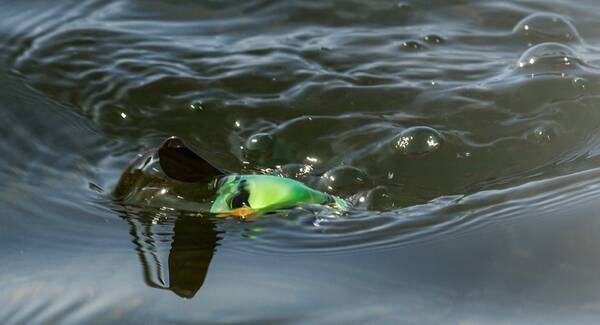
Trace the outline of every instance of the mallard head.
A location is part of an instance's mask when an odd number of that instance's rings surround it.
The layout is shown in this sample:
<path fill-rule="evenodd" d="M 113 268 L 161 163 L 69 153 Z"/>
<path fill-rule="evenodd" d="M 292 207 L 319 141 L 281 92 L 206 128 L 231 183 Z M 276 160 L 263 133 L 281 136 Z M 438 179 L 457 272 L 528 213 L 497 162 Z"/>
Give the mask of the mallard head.
<path fill-rule="evenodd" d="M 310 188 L 302 183 L 292 179 L 282 177 L 266 175 L 230 175 L 221 178 L 217 184 L 217 196 L 210 209 L 210 213 L 223 214 L 243 215 L 255 212 L 273 210 L 288 208 L 302 204 L 311 204 L 334 205 L 346 210 L 351 204 L 344 200 L 333 196 Z"/>

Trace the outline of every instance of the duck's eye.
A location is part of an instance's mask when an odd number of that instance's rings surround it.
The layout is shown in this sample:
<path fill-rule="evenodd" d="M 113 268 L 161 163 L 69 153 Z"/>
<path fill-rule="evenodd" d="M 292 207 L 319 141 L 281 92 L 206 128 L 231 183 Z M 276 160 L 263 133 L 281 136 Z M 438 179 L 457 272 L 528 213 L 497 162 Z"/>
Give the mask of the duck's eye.
<path fill-rule="evenodd" d="M 250 207 L 249 201 L 248 203 L 250 193 L 246 190 L 244 189 L 240 189 L 238 193 L 234 196 L 232 197 L 231 202 L 231 208 L 234 209 L 241 208 L 245 206 Z"/>

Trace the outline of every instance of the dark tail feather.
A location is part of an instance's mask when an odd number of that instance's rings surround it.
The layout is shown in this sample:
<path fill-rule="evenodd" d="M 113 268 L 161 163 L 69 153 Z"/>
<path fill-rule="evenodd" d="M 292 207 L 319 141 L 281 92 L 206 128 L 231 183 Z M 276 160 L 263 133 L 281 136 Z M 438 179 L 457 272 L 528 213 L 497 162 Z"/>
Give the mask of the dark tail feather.
<path fill-rule="evenodd" d="M 209 181 L 217 176 L 223 175 L 225 173 L 201 157 L 185 145 L 185 144 L 179 137 L 170 137 L 164 141 L 158 149 L 158 153 L 160 165 L 166 175 L 173 179 L 184 182 L 198 182 Z"/>

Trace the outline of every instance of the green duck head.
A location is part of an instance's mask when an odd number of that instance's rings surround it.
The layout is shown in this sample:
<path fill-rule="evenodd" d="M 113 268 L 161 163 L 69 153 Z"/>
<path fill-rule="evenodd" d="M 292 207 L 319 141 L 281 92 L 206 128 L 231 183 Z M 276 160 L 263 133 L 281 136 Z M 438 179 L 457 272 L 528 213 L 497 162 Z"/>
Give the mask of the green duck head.
<path fill-rule="evenodd" d="M 210 213 L 221 214 L 235 214 L 236 211 L 243 210 L 248 210 L 254 212 L 269 211 L 288 208 L 303 204 L 312 204 L 327 205 L 345 210 L 350 209 L 350 203 L 340 198 L 313 189 L 298 181 L 291 179 L 282 177 L 267 175 L 229 175 L 220 179 L 217 185 L 217 195 L 210 209 Z"/>

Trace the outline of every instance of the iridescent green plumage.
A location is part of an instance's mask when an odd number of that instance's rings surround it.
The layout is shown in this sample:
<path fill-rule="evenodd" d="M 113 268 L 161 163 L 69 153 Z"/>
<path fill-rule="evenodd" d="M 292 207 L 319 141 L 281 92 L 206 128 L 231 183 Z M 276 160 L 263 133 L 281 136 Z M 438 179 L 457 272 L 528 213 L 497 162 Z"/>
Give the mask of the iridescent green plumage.
<path fill-rule="evenodd" d="M 173 197 L 181 206 L 180 200 L 184 197 L 179 195 L 173 196 L 169 194 L 168 186 L 190 189 L 196 187 L 192 192 L 196 195 L 206 198 L 207 190 L 212 194 L 216 187 L 217 195 L 210 208 L 211 213 L 243 217 L 256 212 L 262 212 L 295 207 L 304 204 L 316 204 L 325 205 L 343 210 L 351 209 L 351 204 L 347 201 L 332 195 L 312 189 L 300 182 L 288 178 L 266 175 L 239 175 L 235 174 L 224 176 L 229 171 L 218 168 L 188 147 L 180 138 L 170 137 L 164 141 L 157 150 L 141 156 L 133 162 L 123 174 L 115 192 L 117 196 L 123 199 L 141 200 L 147 203 L 154 200 L 164 203 L 168 197 Z M 159 186 L 149 186 L 148 180 L 152 177 L 157 180 Z M 219 180 L 215 187 L 205 186 L 213 179 Z M 199 201 L 206 202 L 201 197 Z M 163 172 L 164 179 L 160 179 Z"/>
<path fill-rule="evenodd" d="M 230 175 L 222 178 L 218 184 L 221 184 L 217 191 L 217 196 L 211 207 L 210 212 L 220 214 L 229 213 L 238 209 L 250 209 L 256 212 L 274 210 L 291 207 L 303 204 L 312 204 L 331 205 L 343 210 L 347 210 L 351 207 L 350 203 L 338 197 L 312 189 L 300 182 L 290 179 L 276 176 L 262 175 Z"/>

